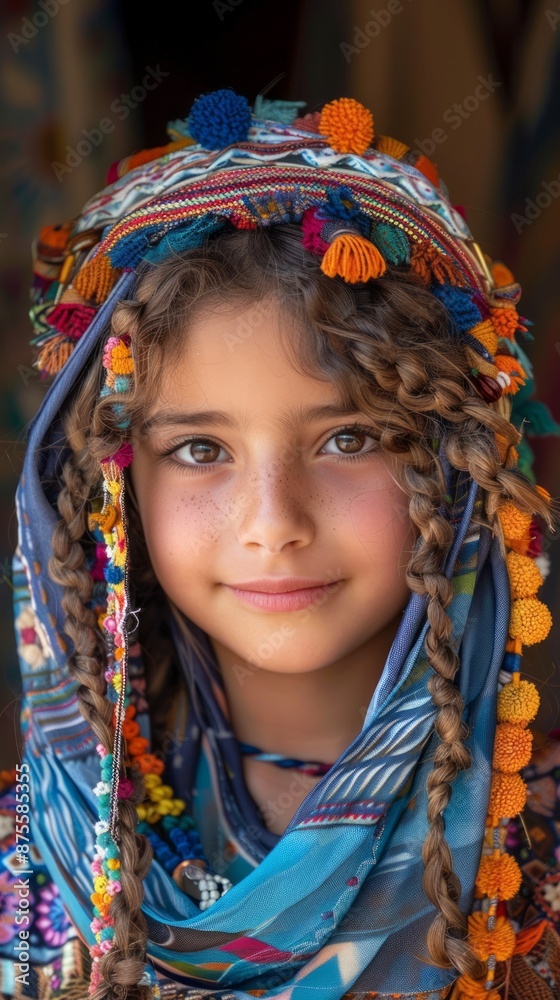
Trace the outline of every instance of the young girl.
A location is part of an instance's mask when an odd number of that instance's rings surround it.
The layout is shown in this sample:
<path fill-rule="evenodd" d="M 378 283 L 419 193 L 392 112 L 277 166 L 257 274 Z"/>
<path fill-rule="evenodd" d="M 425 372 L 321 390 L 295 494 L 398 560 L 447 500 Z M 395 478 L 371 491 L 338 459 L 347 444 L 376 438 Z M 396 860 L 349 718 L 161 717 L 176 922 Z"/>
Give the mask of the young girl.
<path fill-rule="evenodd" d="M 148 1000 L 152 998 L 457 998 L 555 996 L 560 960 L 553 891 L 560 880 L 551 832 L 538 876 L 514 857 L 517 816 L 524 807 L 537 689 L 520 675 L 523 648 L 547 637 L 552 616 L 536 595 L 547 569 L 540 538 L 558 523 L 550 495 L 535 483 L 515 404 L 532 392 L 530 365 L 515 336 L 528 333 L 516 307 L 521 292 L 507 268 L 481 252 L 430 162 L 396 140 L 375 133 L 369 109 L 346 97 L 297 119 L 299 106 L 248 101 L 228 89 L 198 97 L 185 121 L 171 123 L 169 145 L 134 155 L 110 168 L 107 187 L 71 223 L 42 230 L 36 247 L 33 315 L 39 370 L 55 378 L 33 423 L 18 495 L 19 545 L 13 567 L 23 692 L 23 762 L 4 776 L 3 816 L 12 825 L 3 840 L 2 991 L 6 996 L 85 997 Z M 542 430 L 556 429 L 547 410 L 532 400 Z"/>

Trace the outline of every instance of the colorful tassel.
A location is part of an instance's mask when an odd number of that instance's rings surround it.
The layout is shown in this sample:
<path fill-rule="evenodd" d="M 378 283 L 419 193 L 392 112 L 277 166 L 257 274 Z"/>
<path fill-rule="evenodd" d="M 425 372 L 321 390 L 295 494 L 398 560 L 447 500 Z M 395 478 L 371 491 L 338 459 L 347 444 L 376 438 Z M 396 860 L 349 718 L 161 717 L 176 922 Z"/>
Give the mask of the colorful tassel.
<path fill-rule="evenodd" d="M 78 340 L 83 335 L 95 316 L 96 312 L 95 308 L 77 303 L 66 302 L 57 304 L 54 308 L 48 315 L 48 321 L 50 325 L 74 340 Z"/>
<path fill-rule="evenodd" d="M 379 251 L 371 242 L 358 234 L 348 233 L 342 233 L 335 238 L 323 258 L 320 269 L 329 277 L 339 276 L 349 283 L 365 282 L 371 279 L 380 277 L 386 270 L 386 263 Z"/>
<path fill-rule="evenodd" d="M 73 281 L 73 287 L 86 300 L 101 303 L 107 298 L 112 288 L 120 276 L 120 270 L 113 268 L 109 258 L 106 254 L 99 254 L 81 267 Z"/>
<path fill-rule="evenodd" d="M 428 240 L 419 240 L 413 244 L 410 260 L 410 268 L 428 285 L 434 281 L 442 285 L 446 283 L 451 286 L 463 285 L 465 281 L 458 265 L 446 254 L 438 251 Z"/>

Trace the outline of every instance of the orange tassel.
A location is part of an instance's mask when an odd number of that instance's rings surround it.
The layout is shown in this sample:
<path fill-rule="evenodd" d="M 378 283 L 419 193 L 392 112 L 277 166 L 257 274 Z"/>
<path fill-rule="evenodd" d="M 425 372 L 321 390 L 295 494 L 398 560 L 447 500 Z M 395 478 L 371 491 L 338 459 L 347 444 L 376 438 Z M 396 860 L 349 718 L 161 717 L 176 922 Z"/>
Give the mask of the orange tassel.
<path fill-rule="evenodd" d="M 386 263 L 379 251 L 371 242 L 358 234 L 342 233 L 334 239 L 324 256 L 321 263 L 321 269 L 329 277 L 341 276 L 346 281 L 350 283 L 365 282 L 372 278 L 379 278 L 386 270 Z"/>
<path fill-rule="evenodd" d="M 516 944 L 514 954 L 527 955 L 535 946 L 540 940 L 543 934 L 550 925 L 546 918 L 534 925 L 523 929 L 518 932 L 516 940 Z"/>
<path fill-rule="evenodd" d="M 408 152 L 410 147 L 400 141 L 388 136 L 382 135 L 378 135 L 374 143 L 374 147 L 383 154 L 388 155 L 396 159 L 400 159 Z"/>
<path fill-rule="evenodd" d="M 494 358 L 496 367 L 501 371 L 505 372 L 510 378 L 510 384 L 503 389 L 504 394 L 513 394 L 517 393 L 520 387 L 525 384 L 526 377 L 526 373 L 517 359 L 511 355 L 497 353 Z"/>
<path fill-rule="evenodd" d="M 66 363 L 70 356 L 75 346 L 75 342 L 64 334 L 60 334 L 49 339 L 38 355 L 37 360 L 37 365 L 41 371 L 45 371 L 50 375 L 54 375 L 59 372 Z"/>
<path fill-rule="evenodd" d="M 74 289 L 87 300 L 91 300 L 101 303 L 108 297 L 109 293 L 121 274 L 120 269 L 112 268 L 109 257 L 105 254 L 100 254 L 84 264 L 76 276 L 73 282 Z"/>
<path fill-rule="evenodd" d="M 440 252 L 426 239 L 414 243 L 412 248 L 410 264 L 411 269 L 428 285 L 434 279 L 440 283 L 448 283 L 454 285 L 460 285 L 465 284 L 465 280 L 457 264 L 447 255 Z"/>

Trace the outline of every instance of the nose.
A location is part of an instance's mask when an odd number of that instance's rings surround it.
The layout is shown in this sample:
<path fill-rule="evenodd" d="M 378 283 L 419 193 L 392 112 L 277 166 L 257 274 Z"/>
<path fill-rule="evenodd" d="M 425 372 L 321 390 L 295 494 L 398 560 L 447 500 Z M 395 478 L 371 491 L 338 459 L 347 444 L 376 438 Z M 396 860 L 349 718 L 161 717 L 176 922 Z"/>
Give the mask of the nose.
<path fill-rule="evenodd" d="M 239 543 L 244 546 L 260 547 L 274 553 L 281 551 L 285 546 L 304 547 L 312 541 L 315 533 L 315 524 L 309 508 L 309 490 L 305 486 L 294 462 L 288 464 L 283 461 L 270 464 L 265 471 L 252 472 L 246 480 L 244 502 L 237 529 Z"/>

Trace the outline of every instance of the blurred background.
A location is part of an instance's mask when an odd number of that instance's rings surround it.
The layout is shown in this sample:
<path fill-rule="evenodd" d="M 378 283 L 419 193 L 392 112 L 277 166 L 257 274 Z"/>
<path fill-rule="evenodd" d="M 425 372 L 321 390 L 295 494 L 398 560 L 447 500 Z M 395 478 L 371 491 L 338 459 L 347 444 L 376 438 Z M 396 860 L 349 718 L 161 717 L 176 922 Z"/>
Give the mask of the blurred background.
<path fill-rule="evenodd" d="M 282 5 L 256 0 L 190 0 L 189 5 L 172 5 L 163 0 L 147 6 L 110 0 L 3 0 L 0 15 L 1 78 L 0 169 L 0 571 L 0 770 L 20 761 L 19 712 L 20 682 L 12 630 L 10 560 L 17 538 L 13 499 L 24 450 L 25 428 L 41 401 L 45 386 L 30 364 L 28 307 L 32 241 L 42 225 L 59 223 L 77 215 L 88 198 L 103 187 L 110 163 L 134 151 L 166 143 L 165 123 L 187 115 L 194 99 L 202 92 L 230 85 L 252 103 L 258 93 L 273 99 L 306 100 L 305 114 L 342 95 L 356 98 L 372 109 L 376 129 L 421 150 L 437 164 L 454 204 L 462 206 L 473 235 L 492 259 L 504 259 L 523 288 L 520 313 L 533 321 L 534 342 L 523 346 L 534 366 L 537 394 L 560 420 L 560 3 L 523 0 L 396 0 L 283 0 Z M 560 545 L 545 538 L 553 568 L 539 594 L 553 613 L 554 626 L 549 638 L 526 652 L 524 672 L 537 678 L 543 700 L 537 723 L 544 732 L 559 727 Z M 560 438 L 527 438 L 535 454 L 536 481 L 560 499 Z"/>

